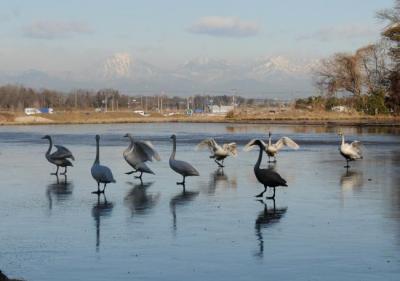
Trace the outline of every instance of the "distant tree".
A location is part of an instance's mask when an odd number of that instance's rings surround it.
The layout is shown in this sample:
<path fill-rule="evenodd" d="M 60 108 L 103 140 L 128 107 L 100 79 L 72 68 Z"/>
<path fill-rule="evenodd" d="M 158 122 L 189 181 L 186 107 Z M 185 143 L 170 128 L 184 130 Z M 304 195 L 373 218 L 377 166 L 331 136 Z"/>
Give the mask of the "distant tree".
<path fill-rule="evenodd" d="M 322 60 L 319 68 L 317 71 L 317 79 L 316 83 L 318 88 L 325 93 L 329 95 L 332 95 L 338 92 L 347 92 L 352 93 L 355 97 L 359 97 L 361 93 L 362 86 L 361 85 L 362 80 L 361 76 L 361 72 L 359 67 L 358 58 L 356 55 L 342 53 L 338 53 L 327 59 Z"/>
<path fill-rule="evenodd" d="M 383 10 L 377 13 L 377 17 L 382 20 L 388 23 L 387 27 L 386 27 L 382 33 L 382 35 L 390 44 L 390 50 L 389 54 L 392 61 L 389 73 L 388 78 L 390 82 L 390 95 L 388 101 L 390 108 L 396 113 L 400 113 L 400 0 L 396 0 L 393 8 Z"/>

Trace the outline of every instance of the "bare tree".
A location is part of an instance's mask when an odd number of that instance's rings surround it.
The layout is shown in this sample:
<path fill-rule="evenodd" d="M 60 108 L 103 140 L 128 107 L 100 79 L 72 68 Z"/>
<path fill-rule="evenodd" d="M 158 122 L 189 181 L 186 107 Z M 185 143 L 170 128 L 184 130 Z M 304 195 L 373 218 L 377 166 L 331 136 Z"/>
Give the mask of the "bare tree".
<path fill-rule="evenodd" d="M 325 92 L 329 95 L 335 94 L 337 92 L 348 92 L 353 94 L 354 96 L 359 97 L 361 94 L 361 84 L 362 82 L 361 73 L 358 61 L 358 57 L 355 55 L 342 53 L 338 53 L 330 58 L 322 60 L 321 64 L 317 72 L 317 84 L 318 88 Z"/>
<path fill-rule="evenodd" d="M 388 75 L 388 57 L 387 55 L 388 49 L 384 41 L 382 41 L 376 44 L 371 44 L 361 48 L 357 50 L 355 55 L 360 66 L 363 87 L 366 87 L 367 93 L 370 93 L 380 91 L 386 91 L 389 85 L 387 77 Z"/>
<path fill-rule="evenodd" d="M 389 73 L 388 78 L 390 82 L 390 96 L 388 102 L 389 106 L 395 111 L 393 112 L 400 113 L 400 0 L 396 0 L 393 8 L 383 10 L 377 13 L 377 17 L 382 20 L 388 23 L 385 29 L 383 30 L 382 35 L 391 45 L 389 54 L 392 61 Z"/>

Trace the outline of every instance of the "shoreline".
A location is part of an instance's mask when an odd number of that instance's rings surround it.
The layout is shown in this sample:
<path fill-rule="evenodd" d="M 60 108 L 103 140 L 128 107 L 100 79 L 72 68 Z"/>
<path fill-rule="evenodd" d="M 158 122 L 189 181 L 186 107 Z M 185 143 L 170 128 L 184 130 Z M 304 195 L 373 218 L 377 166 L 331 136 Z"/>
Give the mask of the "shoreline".
<path fill-rule="evenodd" d="M 343 114 L 332 112 L 306 112 L 296 111 L 274 114 L 270 114 L 263 112 L 253 112 L 249 114 L 238 113 L 230 116 L 218 115 L 194 115 L 190 116 L 179 114 L 172 116 L 164 116 L 158 113 L 151 113 L 150 116 L 143 116 L 126 111 L 111 112 L 103 113 L 97 113 L 86 111 L 73 111 L 69 112 L 62 112 L 51 114 L 24 115 L 20 113 L 0 112 L 0 126 L 23 126 L 46 125 L 69 125 L 92 124 L 112 124 L 157 123 L 203 123 L 250 124 L 263 124 L 315 126 L 361 126 L 365 127 L 370 126 L 400 127 L 400 116 L 391 116 L 385 115 L 371 116 L 359 114 Z"/>
<path fill-rule="evenodd" d="M 396 127 L 400 127 L 400 119 L 366 119 L 362 118 L 356 119 L 322 119 L 318 120 L 314 119 L 247 119 L 205 118 L 181 118 L 177 119 L 169 118 L 148 118 L 146 119 L 127 119 L 121 120 L 117 119 L 101 120 L 56 121 L 51 120 L 47 121 L 37 121 L 17 122 L 13 121 L 9 122 L 0 122 L 0 126 L 26 126 L 49 125 L 73 125 L 120 124 L 169 123 L 177 123 L 220 124 L 224 123 L 229 124 L 262 124 L 285 125 L 317 126 L 353 126 L 366 127 L 373 126 Z"/>

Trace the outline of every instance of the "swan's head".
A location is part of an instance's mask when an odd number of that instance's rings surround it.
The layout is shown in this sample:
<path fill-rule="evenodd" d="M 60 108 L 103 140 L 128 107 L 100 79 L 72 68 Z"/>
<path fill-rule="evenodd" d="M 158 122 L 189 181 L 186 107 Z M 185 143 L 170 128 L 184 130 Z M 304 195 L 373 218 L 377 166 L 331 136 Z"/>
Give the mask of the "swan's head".
<path fill-rule="evenodd" d="M 129 133 L 126 134 L 122 137 L 127 137 L 132 138 L 132 135 Z"/>
<path fill-rule="evenodd" d="M 100 136 L 98 135 L 95 136 L 96 141 L 99 141 L 100 140 Z"/>
<path fill-rule="evenodd" d="M 343 136 L 343 132 L 341 131 L 339 131 L 338 134 L 338 136 Z"/>
<path fill-rule="evenodd" d="M 257 139 L 251 141 L 242 149 L 245 151 L 250 151 L 254 146 L 258 146 L 264 149 L 264 145 L 261 140 Z"/>
<path fill-rule="evenodd" d="M 176 135 L 174 134 L 172 135 L 171 135 L 170 139 L 175 140 L 176 140 Z"/>
<path fill-rule="evenodd" d="M 42 137 L 42 139 L 46 139 L 50 140 L 52 138 L 48 135 L 46 135 Z"/>
<path fill-rule="evenodd" d="M 269 130 L 268 134 L 270 138 L 271 136 L 272 135 L 270 131 Z"/>

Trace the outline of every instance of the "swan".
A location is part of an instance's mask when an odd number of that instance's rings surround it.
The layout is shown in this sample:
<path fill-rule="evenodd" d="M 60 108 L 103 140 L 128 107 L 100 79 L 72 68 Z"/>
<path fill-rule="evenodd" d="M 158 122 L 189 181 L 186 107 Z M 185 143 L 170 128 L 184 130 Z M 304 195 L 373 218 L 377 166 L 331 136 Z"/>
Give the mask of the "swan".
<path fill-rule="evenodd" d="M 275 190 L 277 186 L 287 186 L 287 182 L 276 172 L 271 168 L 265 169 L 261 169 L 260 166 L 262 159 L 263 150 L 265 150 L 264 143 L 260 140 L 256 139 L 249 142 L 246 146 L 248 147 L 257 145 L 259 148 L 259 154 L 258 159 L 254 167 L 254 172 L 257 179 L 260 183 L 264 185 L 264 191 L 257 195 L 256 197 L 262 197 L 265 192 L 267 191 L 267 187 L 273 187 L 273 195 L 266 199 L 275 199 Z"/>
<path fill-rule="evenodd" d="M 299 149 L 299 145 L 291 139 L 288 137 L 283 137 L 279 139 L 276 143 L 272 143 L 271 132 L 269 132 L 269 135 L 268 144 L 265 143 L 261 140 L 260 140 L 264 146 L 264 149 L 268 156 L 268 162 L 276 162 L 276 156 L 279 151 L 280 150 L 286 146 L 296 150 Z M 273 161 L 269 161 L 271 157 L 275 157 Z M 244 150 L 248 150 L 252 149 L 246 146 L 245 148 L 247 148 Z M 254 141 L 256 140 L 252 140 L 250 143 Z"/>
<path fill-rule="evenodd" d="M 185 186 L 185 178 L 189 176 L 199 176 L 199 172 L 190 164 L 184 161 L 178 160 L 175 159 L 176 149 L 176 135 L 173 134 L 170 138 L 172 139 L 173 143 L 173 149 L 169 160 L 169 164 L 172 170 L 173 170 L 177 173 L 183 176 L 183 178 L 182 182 L 177 182 L 178 185 L 182 185 Z"/>
<path fill-rule="evenodd" d="M 48 139 L 49 143 L 49 147 L 45 155 L 47 160 L 51 163 L 55 165 L 56 165 L 57 168 L 55 173 L 51 173 L 51 175 L 56 175 L 57 177 L 58 173 L 59 167 L 64 167 L 64 172 L 60 173 L 62 175 L 66 175 L 68 166 L 73 166 L 72 162 L 68 159 L 74 160 L 76 160 L 75 159 L 70 150 L 69 151 L 66 147 L 59 145 L 54 145 L 57 149 L 55 152 L 51 153 L 51 152 L 53 145 L 52 139 L 50 135 L 46 135 L 41 139 Z"/>
<path fill-rule="evenodd" d="M 363 159 L 361 148 L 361 142 L 359 141 L 353 141 L 353 142 L 349 144 L 345 142 L 344 136 L 343 132 L 339 132 L 339 134 L 338 134 L 341 138 L 342 139 L 341 143 L 339 147 L 340 154 L 344 157 L 346 161 L 346 165 L 345 168 L 350 168 L 349 163 L 351 161 L 360 160 L 358 159 Z"/>
<path fill-rule="evenodd" d="M 111 171 L 108 167 L 101 165 L 100 166 L 99 155 L 99 144 L 100 136 L 96 134 L 96 157 L 94 162 L 91 168 L 91 172 L 92 176 L 96 181 L 98 186 L 98 190 L 92 193 L 99 194 L 104 192 L 107 184 L 110 183 L 114 183 L 116 182 Z M 100 191 L 100 183 L 104 183 L 104 187 L 102 191 Z"/>
<path fill-rule="evenodd" d="M 151 142 L 147 141 L 135 141 L 132 135 L 129 133 L 123 136 L 129 138 L 131 144 L 123 151 L 123 156 L 126 161 L 134 170 L 125 174 L 132 174 L 140 171 L 140 175 L 135 177 L 141 180 L 143 173 L 155 174 L 145 163 L 147 161 L 153 161 L 153 158 L 159 161 L 161 160 L 160 156 L 155 150 Z"/>
<path fill-rule="evenodd" d="M 228 144 L 223 144 L 222 147 L 212 138 L 209 138 L 204 140 L 197 145 L 196 149 L 200 149 L 206 147 L 209 149 L 212 154 L 209 158 L 214 158 L 215 164 L 216 162 L 219 167 L 223 168 L 224 166 L 223 164 L 225 159 L 229 156 L 233 156 L 236 157 L 237 155 L 237 147 L 236 143 L 233 142 Z"/>

